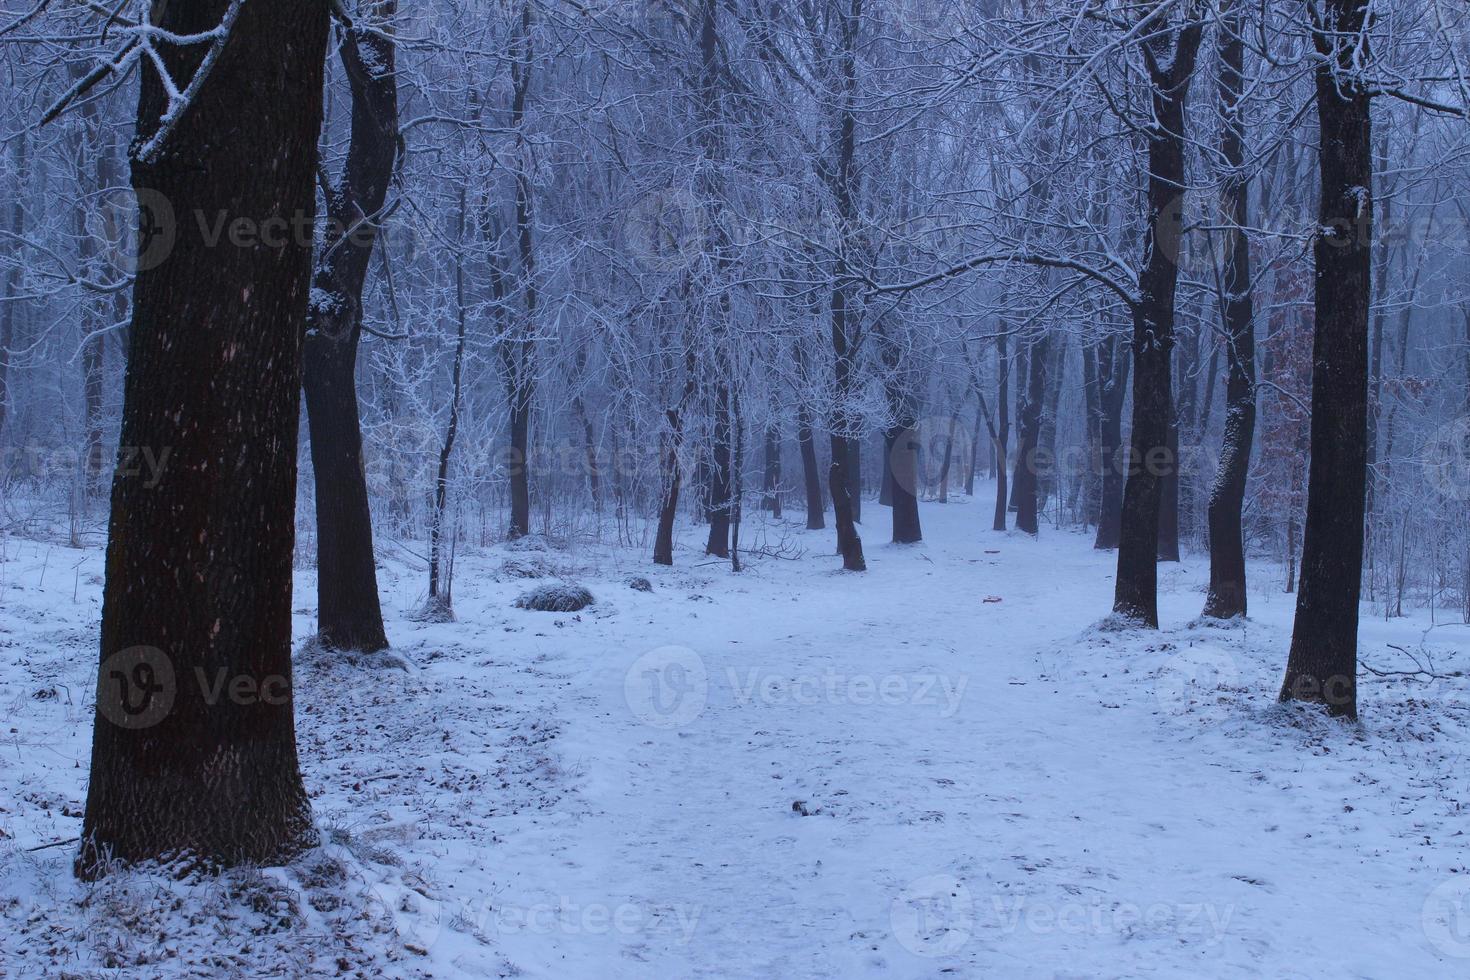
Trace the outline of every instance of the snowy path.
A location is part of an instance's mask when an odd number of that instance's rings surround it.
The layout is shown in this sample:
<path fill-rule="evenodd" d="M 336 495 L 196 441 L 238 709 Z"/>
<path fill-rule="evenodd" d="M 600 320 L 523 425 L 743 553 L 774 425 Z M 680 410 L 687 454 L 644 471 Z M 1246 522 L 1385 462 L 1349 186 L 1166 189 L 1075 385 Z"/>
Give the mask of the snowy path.
<path fill-rule="evenodd" d="M 868 576 L 834 574 L 821 554 L 792 567 L 770 562 L 707 602 L 661 599 L 691 608 L 632 629 L 619 619 L 598 620 L 567 653 L 571 690 L 582 693 L 562 737 L 562 751 L 585 776 L 590 817 L 558 840 L 566 864 L 527 900 L 565 904 L 565 943 L 591 968 L 621 962 L 630 975 L 786 976 L 933 975 L 949 966 L 980 975 L 1030 976 L 1210 973 L 1390 976 L 1415 961 L 1431 976 L 1455 963 L 1426 941 L 1421 921 L 1427 892 L 1467 860 L 1452 799 L 1464 799 L 1464 767 L 1383 773 L 1383 767 L 1436 765 L 1394 743 L 1322 747 L 1250 716 L 1269 707 L 1276 667 L 1231 631 L 1076 640 L 1110 603 L 1112 563 L 1076 535 L 1049 533 L 1039 542 L 975 529 L 981 507 L 926 507 L 927 545 L 902 549 L 870 542 Z M 1290 599 L 1263 597 L 1249 636 L 1269 659 L 1284 653 Z M 1199 561 L 1174 578 L 1166 615 L 1175 629 L 1197 614 Z M 576 909 L 636 909 L 637 930 L 585 928 Z M 1238 682 L 1244 704 L 1221 704 L 1212 689 L 1195 704 L 1189 680 Z M 1370 785 L 1374 775 L 1397 784 L 1428 778 L 1419 799 L 1394 798 Z"/>
<path fill-rule="evenodd" d="M 421 576 L 390 558 L 383 582 L 395 647 L 418 667 L 410 675 L 368 667 L 298 668 L 299 733 L 305 775 L 319 819 L 350 872 L 337 912 L 311 868 L 287 868 L 282 881 L 305 897 L 302 928 L 279 941 L 287 973 L 336 972 L 325 930 L 375 964 L 363 975 L 590 977 L 1118 976 L 1449 977 L 1470 975 L 1470 855 L 1462 802 L 1470 798 L 1470 700 L 1464 683 L 1367 682 L 1361 731 L 1273 705 L 1293 606 L 1261 567 L 1247 627 L 1190 626 L 1201 603 L 1202 557 L 1163 570 L 1163 632 L 1114 632 L 1095 626 L 1110 605 L 1112 562 L 1078 534 L 1045 530 L 1040 540 L 988 531 L 988 505 L 925 505 L 925 545 L 883 545 L 886 510 L 870 507 L 867 575 L 835 572 L 829 532 L 795 535 L 812 552 L 797 560 L 763 560 L 739 577 L 685 549 L 673 570 L 653 569 L 631 551 L 539 556 L 591 587 L 600 601 L 583 615 L 536 614 L 509 608 L 526 581 L 502 574 L 503 549 L 461 558 L 454 624 L 411 623 Z M 22 652 L 7 660 L 11 741 L 1 779 L 0 841 L 0 965 L 47 936 L 57 965 L 111 963 L 53 951 L 120 939 L 65 871 L 66 851 L 2 852 L 75 834 L 83 790 L 89 714 L 70 692 L 84 689 L 94 639 L 101 554 L 89 551 L 63 573 L 49 548 L 21 546 L 5 562 L 0 642 Z M 1364 621 L 1363 655 L 1378 666 L 1399 666 L 1386 644 L 1417 647 L 1427 620 Z M 1429 634 L 1440 670 L 1470 669 L 1464 629 Z M 311 578 L 297 579 L 298 637 L 310 634 Z M 364 907 L 402 932 L 363 932 Z M 622 584 L 632 572 L 654 579 L 651 594 Z"/>

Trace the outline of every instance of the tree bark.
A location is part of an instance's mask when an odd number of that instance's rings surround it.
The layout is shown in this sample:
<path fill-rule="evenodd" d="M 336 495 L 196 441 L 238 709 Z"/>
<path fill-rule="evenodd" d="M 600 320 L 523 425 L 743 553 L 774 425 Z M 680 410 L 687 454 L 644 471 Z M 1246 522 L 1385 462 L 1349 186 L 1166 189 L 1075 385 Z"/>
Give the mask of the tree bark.
<path fill-rule="evenodd" d="M 825 517 L 816 447 L 812 429 L 811 409 L 803 402 L 799 409 L 798 422 L 798 440 L 802 462 L 806 505 L 806 527 L 810 530 L 822 530 L 825 526 Z"/>
<path fill-rule="evenodd" d="M 993 531 L 1005 531 L 1007 527 L 1007 463 L 1010 422 L 1010 384 L 1011 362 L 1007 352 L 1007 338 L 1003 330 L 997 338 L 998 377 L 996 434 L 994 440 L 996 463 L 996 494 L 993 521 Z"/>
<path fill-rule="evenodd" d="M 1316 270 L 1310 465 L 1300 578 L 1292 642 L 1281 699 L 1322 703 L 1333 716 L 1356 718 L 1357 643 L 1366 481 L 1368 330 L 1371 290 L 1372 182 L 1370 96 L 1358 72 L 1369 59 L 1364 32 L 1369 0 L 1322 0 L 1323 24 L 1314 25 L 1313 39 L 1321 59 L 1316 68 L 1316 97 L 1320 130 L 1319 165 L 1321 187 L 1318 232 L 1314 247 Z"/>
<path fill-rule="evenodd" d="M 1114 613 L 1156 629 L 1158 625 L 1157 596 L 1157 559 L 1162 481 L 1178 464 L 1168 453 L 1172 392 L 1171 361 L 1174 336 L 1178 249 L 1185 161 L 1185 107 L 1203 27 L 1197 22 L 1184 27 L 1161 62 L 1149 44 L 1142 48 L 1149 65 L 1154 122 L 1149 129 L 1147 197 L 1148 220 L 1144 248 L 1145 263 L 1140 278 L 1140 297 L 1134 311 L 1133 358 L 1133 415 L 1122 512 L 1114 606 Z"/>
<path fill-rule="evenodd" d="M 209 247 L 195 215 L 228 214 L 261 222 L 274 217 L 312 228 L 328 5 L 254 0 L 240 7 L 227 43 L 152 161 L 134 159 L 132 186 L 164 194 L 180 217 L 169 258 L 137 274 L 120 444 L 169 451 L 166 475 L 153 486 L 124 466 L 114 474 L 90 780 L 76 872 L 85 879 L 100 876 L 115 862 L 184 859 L 206 866 L 279 862 L 312 840 L 310 807 L 299 772 L 290 684 L 291 593 L 302 330 L 310 287 L 312 252 L 304 237 L 286 233 L 268 245 Z M 180 35 L 213 30 L 232 7 L 226 0 L 159 6 L 157 27 Z M 167 100 L 158 73 L 144 69 L 137 114 L 140 146 L 157 136 Z M 211 45 L 159 45 L 161 60 L 181 86 L 194 76 Z"/>
<path fill-rule="evenodd" d="M 858 502 L 852 488 L 858 482 L 852 470 L 857 456 L 849 436 L 854 424 L 848 403 L 852 392 L 853 348 L 849 317 L 850 297 L 848 254 L 855 246 L 857 237 L 853 169 L 856 144 L 856 53 L 863 0 L 850 0 L 847 13 L 840 15 L 842 39 L 840 70 L 843 103 L 838 118 L 835 158 L 828 175 L 835 202 L 840 234 L 845 246 L 834 259 L 832 292 L 830 300 L 831 334 L 834 356 L 834 402 L 830 426 L 831 450 L 829 489 L 832 497 L 838 548 L 846 571 L 866 571 L 866 565 L 856 525 L 859 516 Z"/>
<path fill-rule="evenodd" d="M 1041 484 L 1041 468 L 1046 465 L 1040 450 L 1046 366 L 1049 352 L 1049 337 L 1044 333 L 1032 342 L 1027 358 L 1027 383 L 1019 410 L 1018 447 L 1012 491 L 1016 512 L 1016 528 L 1033 536 L 1039 533 L 1038 507 Z"/>
<path fill-rule="evenodd" d="M 1211 491 L 1208 510 L 1210 546 L 1210 582 L 1203 614 L 1210 617 L 1227 618 L 1247 615 L 1247 584 L 1243 545 L 1242 513 L 1255 431 L 1255 341 L 1252 278 L 1249 241 L 1242 229 L 1248 222 L 1249 177 L 1245 174 L 1242 113 L 1244 48 L 1239 0 L 1232 0 L 1225 12 L 1219 48 L 1222 117 L 1221 156 L 1227 173 L 1222 192 L 1222 209 L 1228 226 L 1223 281 L 1228 373 L 1224 438 L 1217 477 Z"/>
<path fill-rule="evenodd" d="M 6 272 L 3 297 L 0 301 L 0 437 L 3 437 L 8 416 L 10 352 L 14 343 L 14 331 L 20 304 L 17 297 L 21 281 L 21 266 L 17 262 Z M 24 131 L 13 137 L 12 151 L 16 181 L 10 208 L 9 229 L 17 239 L 23 236 L 25 228 L 25 214 L 22 202 L 24 197 L 22 181 L 27 170 L 28 137 Z"/>
<path fill-rule="evenodd" d="M 710 476 L 707 513 L 708 531 L 706 554 L 728 559 L 731 522 L 732 471 L 732 431 L 730 399 L 731 395 L 729 387 L 721 384 L 717 389 L 713 411 L 714 423 L 712 435 Z"/>
<path fill-rule="evenodd" d="M 398 117 L 394 43 L 389 35 L 355 26 L 344 33 L 340 54 L 351 92 L 352 119 L 350 143 L 340 186 L 328 191 L 326 233 L 313 276 L 313 302 L 308 310 L 303 356 L 303 376 L 316 502 L 319 639 L 326 647 L 370 651 L 388 647 L 378 591 L 355 373 L 362 322 L 362 293 L 387 194 L 398 157 Z M 395 0 L 378 0 L 376 15 L 391 19 Z"/>
<path fill-rule="evenodd" d="M 1121 339 L 1115 335 L 1101 341 L 1097 350 L 1100 385 L 1099 400 L 1101 416 L 1099 422 L 1099 451 L 1101 472 L 1098 522 L 1094 545 L 1097 550 L 1112 550 L 1118 548 L 1121 535 L 1122 504 L 1126 465 L 1123 459 L 1122 415 L 1129 382 L 1130 361 L 1121 348 Z"/>

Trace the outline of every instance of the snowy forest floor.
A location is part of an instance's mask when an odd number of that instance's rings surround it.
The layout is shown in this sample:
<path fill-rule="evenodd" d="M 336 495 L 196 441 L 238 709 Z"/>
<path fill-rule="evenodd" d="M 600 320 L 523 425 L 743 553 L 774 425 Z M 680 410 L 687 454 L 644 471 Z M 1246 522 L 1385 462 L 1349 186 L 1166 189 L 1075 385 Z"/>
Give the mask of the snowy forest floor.
<path fill-rule="evenodd" d="M 290 865 L 184 880 L 144 868 L 83 886 L 69 872 L 77 835 L 87 778 L 102 552 L 10 537 L 0 547 L 0 976 L 246 976 L 815 977 L 1465 976 L 1470 970 L 1470 764 L 1470 629 L 1431 626 L 1426 612 L 1388 622 L 1364 612 L 1362 659 L 1377 670 L 1416 671 L 1410 652 L 1445 678 L 1364 676 L 1359 727 L 1275 704 L 1294 609 L 1276 566 L 1258 565 L 1249 622 L 1198 624 L 1207 561 L 1160 566 L 1162 632 L 1120 630 L 1107 621 L 1114 561 L 1078 533 L 994 534 L 985 498 L 922 506 L 926 543 L 886 545 L 887 510 L 867 504 L 867 575 L 837 572 L 830 532 L 789 531 L 804 556 L 758 559 L 740 576 L 699 556 L 700 528 L 687 529 L 674 569 L 651 567 L 643 552 L 606 547 L 487 549 L 458 557 L 454 623 L 416 622 L 423 566 L 396 548 L 379 571 L 395 658 L 334 661 L 305 645 L 314 625 L 314 572 L 299 572 L 295 588 L 297 737 L 323 843 Z M 587 585 L 598 601 L 580 614 L 513 609 L 530 570 Z M 647 576 L 652 592 L 629 588 L 630 575 Z"/>

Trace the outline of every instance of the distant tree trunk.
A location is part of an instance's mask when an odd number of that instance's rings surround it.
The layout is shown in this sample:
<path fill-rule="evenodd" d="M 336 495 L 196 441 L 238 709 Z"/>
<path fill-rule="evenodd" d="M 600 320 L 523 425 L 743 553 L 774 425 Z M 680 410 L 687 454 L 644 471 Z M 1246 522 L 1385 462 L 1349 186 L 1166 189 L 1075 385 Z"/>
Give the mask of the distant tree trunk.
<path fill-rule="evenodd" d="M 1034 536 L 1039 533 L 1038 502 L 1041 468 L 1047 464 L 1040 454 L 1040 440 L 1045 388 L 1045 375 L 1048 357 L 1049 337 L 1044 333 L 1032 342 L 1027 359 L 1027 383 L 1019 411 L 1018 452 L 1014 469 L 1013 495 L 1016 505 L 1016 528 Z"/>
<path fill-rule="evenodd" d="M 782 476 L 781 467 L 781 444 L 779 427 L 773 424 L 766 427 L 763 451 L 764 462 L 763 485 L 764 494 L 762 509 L 768 512 L 776 519 L 782 518 L 781 485 Z"/>
<path fill-rule="evenodd" d="M 709 526 L 706 554 L 724 558 L 729 558 L 729 542 L 732 496 L 732 451 L 731 392 L 728 386 L 722 385 L 717 388 L 713 412 L 714 420 L 711 449 L 711 466 L 706 519 Z"/>
<path fill-rule="evenodd" d="M 803 468 L 803 476 L 806 501 L 807 530 L 820 530 L 825 528 L 824 509 L 816 448 L 813 435 L 811 413 L 804 401 L 799 409 L 798 422 L 798 440 Z"/>
<path fill-rule="evenodd" d="M 862 522 L 862 498 L 863 488 L 861 440 L 856 437 L 848 439 L 848 464 L 847 468 L 848 486 L 854 521 L 858 523 Z"/>
<path fill-rule="evenodd" d="M 834 401 L 831 425 L 831 466 L 828 485 L 833 501 L 838 550 L 843 559 L 844 571 L 866 571 L 866 565 L 856 525 L 859 515 L 857 494 L 853 493 L 857 455 L 848 435 L 854 425 L 848 401 L 852 393 L 853 353 L 849 307 L 851 301 L 847 249 L 841 249 L 834 261 L 831 301 L 831 334 L 834 356 Z M 856 146 L 856 57 L 863 0 L 848 0 L 848 11 L 841 15 L 841 39 L 840 70 L 843 103 L 838 120 L 835 159 L 829 175 L 841 235 L 847 240 L 857 237 L 853 166 Z"/>
<path fill-rule="evenodd" d="M 1174 461 L 1162 475 L 1156 556 L 1159 561 L 1178 562 L 1180 558 L 1179 544 L 1181 489 L 1180 482 L 1179 449 L 1180 417 L 1171 397 L 1168 415 L 1165 449 L 1168 460 Z"/>
<path fill-rule="evenodd" d="M 958 414 L 952 414 L 949 421 L 947 435 L 939 475 L 938 503 L 948 503 L 948 487 L 953 455 L 954 441 L 957 428 Z"/>
<path fill-rule="evenodd" d="M 731 410 L 733 434 L 732 461 L 732 485 L 730 511 L 730 556 L 732 572 L 739 573 L 742 569 L 739 547 L 739 538 L 742 515 L 744 456 L 744 424 L 740 412 L 740 404 L 738 391 L 731 391 Z"/>
<path fill-rule="evenodd" d="M 454 262 L 457 327 L 456 347 L 451 370 L 450 412 L 445 435 L 440 451 L 432 500 L 433 504 L 430 529 L 428 601 L 447 613 L 452 607 L 452 594 L 448 587 L 441 589 L 442 545 L 448 500 L 449 468 L 458 431 L 467 330 L 467 302 L 464 263 L 464 252 L 468 198 L 466 186 L 462 184 L 459 191 L 459 207 L 457 240 L 461 247 L 455 254 Z M 491 272 L 497 301 L 503 296 L 499 276 Z"/>
<path fill-rule="evenodd" d="M 1086 463 L 1083 473 L 1083 487 L 1085 526 L 1096 526 L 1099 522 L 1101 506 L 1101 430 L 1102 418 L 1101 395 L 1102 384 L 1098 364 L 1098 344 L 1084 344 L 1082 346 L 1082 369 L 1084 388 L 1084 407 L 1086 415 Z"/>
<path fill-rule="evenodd" d="M 1123 491 L 1127 464 L 1123 457 L 1122 421 L 1124 404 L 1128 390 L 1131 361 L 1122 348 L 1122 340 L 1116 336 L 1110 336 L 1100 342 L 1097 349 L 1100 390 L 1099 450 L 1101 471 L 1098 525 L 1094 546 L 1098 550 L 1111 550 L 1119 547 Z"/>
<path fill-rule="evenodd" d="M 17 262 L 7 270 L 4 282 L 4 294 L 0 301 L 0 437 L 3 437 L 8 416 L 10 352 L 14 344 L 15 324 L 20 303 L 17 297 L 21 280 L 21 266 Z M 27 171 L 28 134 L 23 131 L 12 137 L 12 155 L 16 183 L 10 205 L 9 229 L 17 239 L 23 236 L 25 229 L 25 214 L 22 202 L 24 198 L 22 181 Z"/>
<path fill-rule="evenodd" d="M 341 649 L 373 651 L 387 647 L 376 576 L 371 519 L 364 467 L 355 371 L 362 321 L 361 298 L 376 234 L 397 158 L 398 131 L 395 50 L 390 34 L 355 26 L 345 32 L 340 53 L 352 94 L 352 132 L 341 185 L 329 191 L 326 202 L 329 218 L 313 277 L 313 302 L 308 309 L 303 357 L 303 375 L 316 501 L 319 636 L 324 645 Z M 392 18 L 395 0 L 378 0 L 378 16 Z"/>
<path fill-rule="evenodd" d="M 509 477 L 511 510 L 508 537 L 514 540 L 529 533 L 529 475 L 532 464 L 529 439 L 531 416 L 535 399 L 536 352 L 535 344 L 538 303 L 534 239 L 533 196 L 530 153 L 524 130 L 527 99 L 531 79 L 532 39 L 532 6 L 530 0 L 523 0 L 514 59 L 511 66 L 512 84 L 511 126 L 516 132 L 518 162 L 515 177 L 515 213 L 517 244 L 520 261 L 524 319 L 517 324 L 513 337 L 508 340 L 506 356 L 513 367 L 507 372 L 510 382 L 509 400 L 510 468 Z"/>
<path fill-rule="evenodd" d="M 1223 280 L 1228 373 L 1225 427 L 1219 469 L 1209 500 L 1210 584 L 1203 612 L 1208 617 L 1229 618 L 1247 614 L 1247 584 L 1243 545 L 1242 515 L 1256 419 L 1254 309 L 1249 241 L 1243 230 L 1248 218 L 1249 179 L 1244 170 L 1244 157 L 1242 108 L 1244 48 L 1239 0 L 1232 0 L 1226 9 L 1220 44 L 1220 91 L 1222 111 L 1221 158 L 1227 172 L 1222 192 L 1222 209 L 1228 225 Z"/>
<path fill-rule="evenodd" d="M 1185 26 L 1162 59 L 1149 47 L 1144 47 L 1151 78 L 1152 119 L 1148 143 L 1147 222 L 1139 300 L 1134 311 L 1133 360 L 1133 411 L 1127 477 L 1124 490 L 1113 612 L 1157 629 L 1157 560 L 1162 479 L 1177 467 L 1177 459 L 1167 456 L 1172 412 L 1171 356 L 1174 343 L 1175 301 L 1178 279 L 1178 235 L 1185 164 L 1185 107 L 1202 31 L 1200 22 Z"/>
<path fill-rule="evenodd" d="M 114 302 L 118 294 L 103 297 L 87 297 L 81 304 L 81 328 L 83 336 L 80 353 L 83 406 L 84 449 L 78 490 L 87 502 L 99 497 L 103 493 L 105 474 L 103 445 L 104 411 L 103 404 L 106 331 L 114 315 L 121 316 L 124 308 Z M 100 118 L 99 102 L 87 100 L 80 107 L 81 126 L 76 133 L 74 149 L 77 164 L 76 179 L 84 184 L 94 183 L 100 192 L 116 184 L 111 145 L 106 138 L 106 127 Z M 74 212 L 81 275 L 94 279 L 105 279 L 95 229 L 89 227 L 87 208 L 81 207 Z M 86 73 L 78 66 L 73 69 L 73 76 L 79 80 Z M 96 168 L 89 174 L 85 166 L 90 155 Z"/>
<path fill-rule="evenodd" d="M 993 531 L 1003 531 L 1007 530 L 1007 463 L 1010 422 L 1010 393 L 1009 389 L 1011 365 L 1007 350 L 1007 338 L 1003 330 L 997 338 L 998 375 L 996 436 L 993 440 L 996 459 L 996 494 L 993 521 Z"/>
<path fill-rule="evenodd" d="M 114 475 L 90 778 L 76 872 L 85 879 L 103 875 L 112 864 L 183 858 L 205 866 L 278 863 L 312 840 L 310 805 L 299 774 L 291 692 L 291 590 L 300 389 L 301 328 L 310 291 L 311 248 L 287 234 L 278 247 L 209 246 L 197 222 L 179 221 L 171 255 L 137 274 L 120 444 L 170 448 L 166 473 L 157 481 L 120 466 Z M 142 70 L 137 126 L 142 155 L 160 135 L 158 154 L 134 159 L 132 185 L 165 195 L 179 215 L 301 216 L 312 227 L 328 16 L 327 5 L 261 0 L 234 7 L 225 0 L 157 6 L 156 28 L 183 36 L 214 30 L 229 11 L 238 11 L 228 40 L 170 133 L 158 132 L 168 103 L 156 70 Z M 211 45 L 160 45 L 157 54 L 181 88 L 194 76 Z M 220 683 L 235 696 L 210 697 L 210 685 Z"/>
<path fill-rule="evenodd" d="M 979 463 L 980 448 L 981 444 L 983 392 L 979 387 L 977 378 L 977 404 L 974 421 L 971 432 L 972 437 L 966 469 L 964 486 L 966 497 L 973 498 L 977 467 Z"/>
<path fill-rule="evenodd" d="M 1039 508 L 1043 509 L 1046 500 L 1059 496 L 1060 480 L 1057 464 L 1056 444 L 1057 432 L 1057 416 L 1061 386 L 1065 370 L 1066 355 L 1070 345 L 1068 334 L 1063 331 L 1049 342 L 1042 408 L 1038 433 L 1037 495 Z"/>
<path fill-rule="evenodd" d="M 1366 481 L 1368 326 L 1371 294 L 1372 186 L 1370 96 L 1359 73 L 1367 60 L 1365 26 L 1369 0 L 1322 0 L 1324 24 L 1314 25 L 1313 40 L 1322 59 L 1316 67 L 1316 97 L 1320 130 L 1319 164 L 1321 188 L 1318 230 L 1314 250 L 1316 268 L 1310 465 L 1300 580 L 1292 642 L 1281 698 L 1325 704 L 1332 715 L 1356 719 L 1357 644 Z"/>

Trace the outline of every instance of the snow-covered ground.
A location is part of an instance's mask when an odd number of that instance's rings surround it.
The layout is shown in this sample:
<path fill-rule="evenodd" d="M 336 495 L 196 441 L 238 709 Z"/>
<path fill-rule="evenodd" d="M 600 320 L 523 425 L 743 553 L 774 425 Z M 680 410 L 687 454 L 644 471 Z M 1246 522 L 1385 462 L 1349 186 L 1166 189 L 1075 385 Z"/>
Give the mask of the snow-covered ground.
<path fill-rule="evenodd" d="M 331 661 L 311 649 L 313 573 L 297 575 L 297 720 L 304 772 L 325 843 L 291 865 L 181 881 L 141 870 L 83 886 L 68 871 L 76 837 L 85 789 L 102 553 L 10 537 L 0 547 L 0 976 L 198 976 L 897 977 L 1470 977 L 1470 764 L 1470 629 L 1365 617 L 1361 655 L 1377 670 L 1416 670 L 1410 652 L 1440 676 L 1364 677 L 1360 727 L 1274 704 L 1294 609 L 1275 566 L 1258 566 L 1248 624 L 1199 625 L 1205 559 L 1162 567 L 1162 632 L 1119 631 L 1106 623 L 1114 563 L 1080 534 L 1045 530 L 1039 540 L 991 532 L 985 499 L 924 506 L 925 544 L 886 545 L 887 510 L 868 504 L 867 575 L 837 572 L 829 532 L 788 531 L 805 555 L 757 559 L 739 576 L 700 557 L 692 528 L 672 570 L 613 547 L 461 553 L 456 571 L 454 624 L 413 622 L 425 579 L 413 556 L 391 547 L 380 571 L 395 660 Z M 538 581 L 511 574 L 505 564 L 588 586 L 598 601 L 580 613 L 531 613 L 512 602 Z"/>

